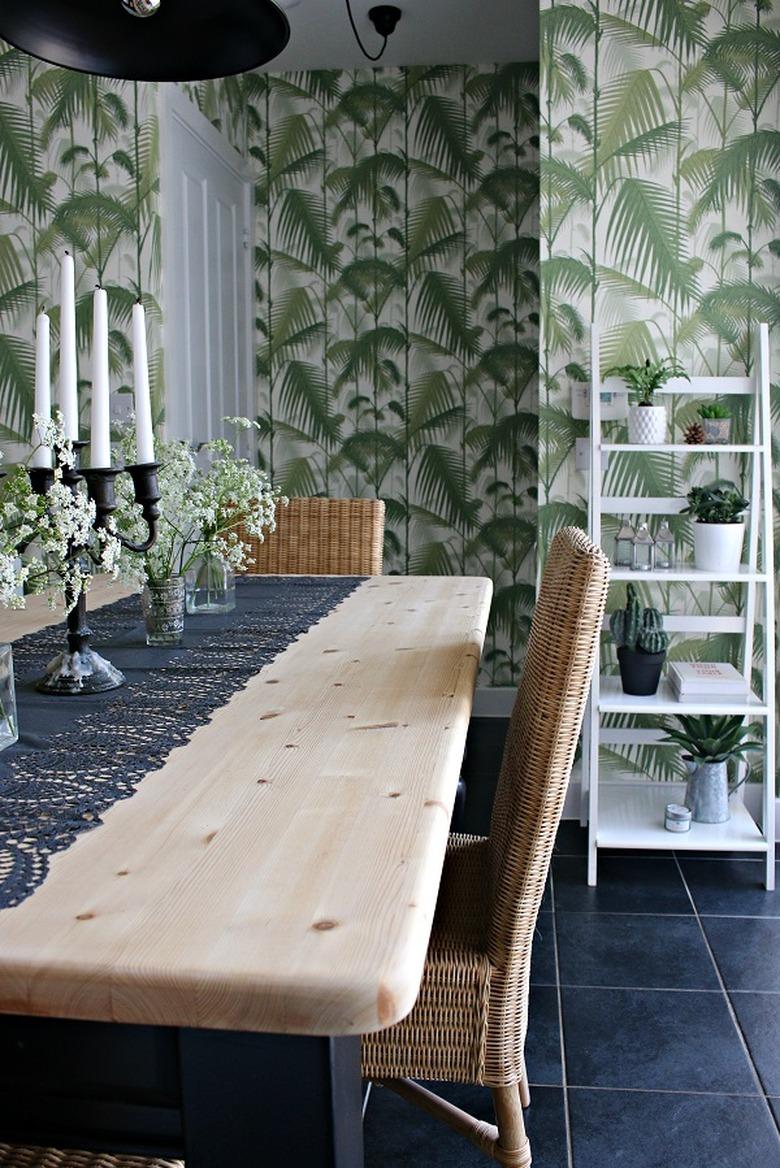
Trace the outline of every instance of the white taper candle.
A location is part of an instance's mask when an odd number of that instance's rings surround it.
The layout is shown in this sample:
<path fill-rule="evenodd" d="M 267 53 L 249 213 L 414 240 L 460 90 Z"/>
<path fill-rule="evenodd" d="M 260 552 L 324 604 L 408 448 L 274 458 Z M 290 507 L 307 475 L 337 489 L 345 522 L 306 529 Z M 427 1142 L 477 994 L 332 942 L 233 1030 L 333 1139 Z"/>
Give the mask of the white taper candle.
<path fill-rule="evenodd" d="M 45 311 L 41 310 L 36 319 L 36 354 L 34 412 L 42 422 L 51 420 L 50 337 L 50 320 Z M 52 467 L 52 453 L 50 447 L 44 444 L 44 434 L 37 425 L 33 432 L 33 448 L 31 464 L 37 467 Z"/>
<path fill-rule="evenodd" d="M 110 467 L 111 463 L 109 399 L 108 309 L 107 304 L 107 295 L 104 289 L 98 286 L 95 290 L 93 304 L 92 375 L 91 428 L 90 438 L 91 446 L 90 466 L 98 468 Z"/>
<path fill-rule="evenodd" d="M 148 366 L 146 328 L 144 308 L 140 302 L 135 302 L 132 312 L 132 332 L 134 363 L 134 391 L 135 403 L 137 460 L 139 464 L 154 462 L 154 442 Z"/>
<path fill-rule="evenodd" d="M 60 361 L 58 404 L 61 412 L 66 437 L 76 441 L 79 435 L 78 394 L 75 300 L 75 274 L 73 257 L 65 251 L 61 265 Z"/>

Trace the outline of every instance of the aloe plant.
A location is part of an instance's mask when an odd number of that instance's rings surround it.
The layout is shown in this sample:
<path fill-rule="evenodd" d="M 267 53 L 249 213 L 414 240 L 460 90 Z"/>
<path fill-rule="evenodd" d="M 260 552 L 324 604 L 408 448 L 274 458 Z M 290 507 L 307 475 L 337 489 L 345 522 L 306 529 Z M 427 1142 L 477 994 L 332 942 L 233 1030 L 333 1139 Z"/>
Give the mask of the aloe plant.
<path fill-rule="evenodd" d="M 663 727 L 667 735 L 666 741 L 675 743 L 683 748 L 697 763 L 715 763 L 742 758 L 749 752 L 763 749 L 763 743 L 746 737 L 750 730 L 741 715 L 713 715 L 706 714 L 698 716 L 688 715 L 675 715 L 682 729 L 666 723 Z"/>

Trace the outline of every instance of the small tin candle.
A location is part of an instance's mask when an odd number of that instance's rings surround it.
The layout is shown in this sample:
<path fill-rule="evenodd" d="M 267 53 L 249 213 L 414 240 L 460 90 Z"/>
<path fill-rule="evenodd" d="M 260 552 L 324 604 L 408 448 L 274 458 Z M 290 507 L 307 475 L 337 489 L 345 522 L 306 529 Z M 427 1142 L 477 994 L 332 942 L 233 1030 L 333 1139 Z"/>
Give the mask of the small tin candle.
<path fill-rule="evenodd" d="M 689 831 L 691 826 L 692 816 L 692 811 L 683 805 L 672 803 L 668 803 L 665 809 L 665 829 L 670 832 L 683 833 Z"/>

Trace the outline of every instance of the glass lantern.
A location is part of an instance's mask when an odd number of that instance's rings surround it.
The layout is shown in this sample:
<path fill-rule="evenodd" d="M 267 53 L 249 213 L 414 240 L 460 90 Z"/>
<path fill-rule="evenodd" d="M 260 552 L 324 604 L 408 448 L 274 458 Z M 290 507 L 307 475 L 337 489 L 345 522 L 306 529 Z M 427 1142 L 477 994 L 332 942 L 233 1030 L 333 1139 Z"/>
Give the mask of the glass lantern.
<path fill-rule="evenodd" d="M 632 567 L 633 561 L 633 542 L 635 533 L 631 524 L 624 520 L 615 538 L 614 561 L 614 566 L 628 568 Z"/>
<path fill-rule="evenodd" d="M 632 568 L 636 571 L 651 571 L 654 565 L 654 541 L 646 523 L 642 523 L 638 527 L 634 536 L 632 550 Z"/>
<path fill-rule="evenodd" d="M 657 531 L 654 542 L 655 567 L 662 570 L 671 570 L 674 566 L 675 538 L 666 520 L 664 520 Z"/>

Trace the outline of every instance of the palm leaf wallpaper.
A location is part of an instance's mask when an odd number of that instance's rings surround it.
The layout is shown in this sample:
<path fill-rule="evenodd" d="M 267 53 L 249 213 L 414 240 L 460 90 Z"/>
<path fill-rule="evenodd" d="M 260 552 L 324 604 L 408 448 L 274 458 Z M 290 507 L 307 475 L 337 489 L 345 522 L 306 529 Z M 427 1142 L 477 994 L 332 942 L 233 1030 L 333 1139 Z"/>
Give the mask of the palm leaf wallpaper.
<path fill-rule="evenodd" d="M 559 4 L 545 0 L 541 17 L 540 67 L 541 182 L 540 498 L 542 548 L 565 522 L 585 523 L 585 479 L 574 467 L 576 437 L 587 435 L 587 423 L 572 417 L 572 392 L 587 376 L 590 321 L 599 321 L 602 334 L 602 367 L 669 355 L 694 374 L 750 373 L 754 363 L 754 325 L 763 320 L 771 326 L 773 375 L 780 380 L 780 229 L 780 19 L 770 0 L 678 0 L 590 0 Z M 623 456 L 607 471 L 611 494 L 680 495 L 701 468 L 699 455 L 679 457 Z M 734 585 L 698 591 L 670 586 L 662 599 L 667 612 L 734 613 L 744 601 Z M 736 638 L 677 639 L 672 643 L 671 657 L 729 659 L 736 653 Z M 664 751 L 618 751 L 621 766 L 663 775 Z M 680 400 L 672 407 L 678 434 L 692 408 Z M 716 473 L 739 477 L 748 467 L 720 465 Z M 679 537 L 690 540 L 686 520 L 677 520 Z M 780 408 L 780 388 L 773 385 L 775 419 Z"/>
<path fill-rule="evenodd" d="M 488 574 L 496 584 L 493 620 L 484 661 L 485 682 L 510 686 L 517 678 L 534 597 L 537 464 L 538 277 L 537 67 L 511 65 L 260 74 L 187 87 L 190 97 L 253 163 L 256 185 L 257 369 L 263 460 L 287 493 L 379 496 L 387 502 L 386 566 L 389 571 Z"/>
<path fill-rule="evenodd" d="M 132 303 L 140 295 L 150 322 L 153 395 L 158 418 L 163 408 L 162 361 L 160 347 L 160 239 L 156 93 L 151 87 L 91 77 L 42 63 L 0 41 L 0 436 L 7 444 L 26 443 L 30 436 L 34 373 L 34 318 L 40 304 L 50 311 L 55 354 L 59 320 L 59 263 L 66 248 L 74 254 L 77 282 L 77 321 L 81 414 L 84 419 L 89 406 L 90 372 L 88 357 L 92 291 L 98 281 L 107 288 L 110 320 L 110 357 L 113 382 L 121 396 L 130 381 L 132 364 L 129 340 Z"/>
<path fill-rule="evenodd" d="M 389 571 L 490 574 L 497 598 L 484 665 L 487 683 L 511 685 L 517 678 L 534 596 L 537 468 L 538 238 L 538 75 L 533 65 L 260 74 L 184 86 L 190 98 L 252 164 L 255 181 L 258 417 L 262 427 L 259 457 L 287 493 L 382 496 L 388 505 L 386 563 Z M 10 441 L 28 440 L 33 380 L 33 321 L 38 303 L 50 305 L 56 338 L 59 255 L 68 246 L 76 256 L 83 411 L 89 403 L 88 347 L 91 291 L 98 279 L 108 287 L 114 385 L 128 381 L 130 309 L 135 295 L 142 294 L 154 326 L 154 391 L 158 420 L 163 412 L 159 190 L 156 87 L 91 78 L 45 65 L 0 44 L 0 434 Z"/>

